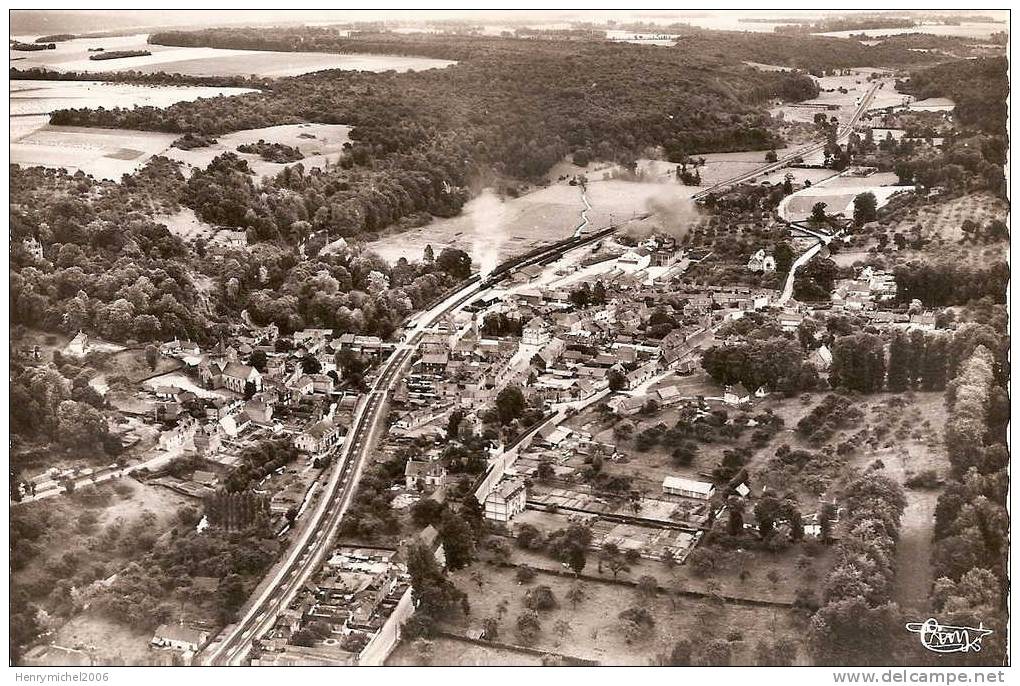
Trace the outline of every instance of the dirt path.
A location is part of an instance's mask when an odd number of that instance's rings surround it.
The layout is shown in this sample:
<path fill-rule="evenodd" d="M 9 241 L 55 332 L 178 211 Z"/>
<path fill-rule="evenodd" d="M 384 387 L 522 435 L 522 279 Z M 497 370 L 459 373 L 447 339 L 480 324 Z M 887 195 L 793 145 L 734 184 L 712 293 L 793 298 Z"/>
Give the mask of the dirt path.
<path fill-rule="evenodd" d="M 938 497 L 938 491 L 914 491 L 909 494 L 908 503 L 902 518 L 901 533 L 896 550 L 896 578 L 894 588 L 894 599 L 908 614 L 912 611 L 924 614 L 928 607 L 928 593 L 933 580 L 929 561 L 932 550 L 932 532 L 935 509 Z"/>

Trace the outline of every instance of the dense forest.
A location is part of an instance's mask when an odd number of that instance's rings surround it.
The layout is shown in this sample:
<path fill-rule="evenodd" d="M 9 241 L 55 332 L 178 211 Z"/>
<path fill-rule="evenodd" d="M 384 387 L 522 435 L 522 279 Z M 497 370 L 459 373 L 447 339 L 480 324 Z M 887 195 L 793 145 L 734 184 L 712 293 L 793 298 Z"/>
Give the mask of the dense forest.
<path fill-rule="evenodd" d="M 504 38 L 496 41 L 489 37 L 416 34 L 412 35 L 359 32 L 347 38 L 328 28 L 301 27 L 275 30 L 272 34 L 253 28 L 240 29 L 224 28 L 195 31 L 169 31 L 150 35 L 149 43 L 172 46 L 317 52 L 368 53 L 411 55 L 456 60 L 473 60 L 483 56 L 538 51 L 570 51 L 587 42 L 531 38 Z M 847 68 L 857 66 L 900 66 L 930 61 L 931 57 L 896 46 L 870 46 L 857 41 L 831 37 L 701 30 L 684 24 L 667 28 L 671 33 L 678 33 L 677 46 L 687 55 L 709 56 L 714 64 L 732 64 L 736 61 L 749 60 L 815 71 Z M 663 52 L 652 46 L 643 46 L 641 50 Z M 629 50 L 636 46 L 619 46 Z"/>
<path fill-rule="evenodd" d="M 258 324 L 277 323 L 285 333 L 306 326 L 324 326 L 361 334 L 389 335 L 403 318 L 469 274 L 470 258 L 461 251 L 447 249 L 431 260 L 391 265 L 373 255 L 337 242 L 327 251 L 304 260 L 286 242 L 220 251 L 216 260 L 207 259 L 207 247 L 201 240 L 191 249 L 159 222 L 157 213 L 177 211 L 177 199 L 190 190 L 205 199 L 202 173 L 185 182 L 177 163 L 156 157 L 138 173 L 118 184 L 53 170 L 11 168 L 11 254 L 10 295 L 11 323 L 72 334 L 81 328 L 116 342 L 166 340 L 175 336 L 204 342 L 223 334 L 234 313 L 246 308 Z M 291 228 L 305 237 L 309 230 L 300 209 L 287 205 L 266 209 L 289 218 L 295 212 Z M 42 246 L 42 257 L 34 256 L 24 245 L 34 239 Z M 206 174 L 217 174 L 220 167 L 214 163 Z M 230 206 L 222 197 L 211 201 Z"/>
<path fill-rule="evenodd" d="M 191 178 L 189 203 L 206 221 L 252 230 L 255 241 L 276 240 L 294 234 L 294 221 L 307 221 L 330 237 L 359 235 L 423 213 L 454 216 L 469 196 L 468 188 L 482 179 L 535 180 L 572 152 L 590 159 L 630 161 L 652 146 L 663 146 L 673 158 L 692 152 L 765 149 L 780 143 L 770 131 L 771 119 L 759 106 L 774 98 L 801 100 L 818 94 L 812 79 L 800 73 L 759 72 L 729 60 L 707 59 L 692 53 L 643 46 L 555 41 L 513 41 L 457 39 L 451 45 L 470 44 L 477 54 L 449 68 L 399 74 L 329 71 L 276 81 L 271 92 L 182 103 L 163 109 L 64 110 L 51 115 L 53 124 L 102 126 L 213 135 L 229 131 L 304 121 L 352 124 L 352 145 L 333 167 L 304 174 L 288 172 L 257 188 L 233 172 L 247 172 L 228 158 Z M 191 38 L 218 45 L 275 47 L 291 33 L 284 31 L 269 44 L 241 29 L 224 33 L 233 39 L 213 40 L 202 31 Z M 280 216 L 280 207 L 297 207 L 296 216 Z"/>
<path fill-rule="evenodd" d="M 1006 104 L 1009 92 L 1008 67 L 1005 57 L 946 62 L 929 68 L 912 71 L 910 81 L 900 85 L 900 89 L 920 99 L 934 97 L 949 97 L 956 104 L 955 113 L 961 123 L 991 134 L 1002 135 L 1006 129 Z"/>

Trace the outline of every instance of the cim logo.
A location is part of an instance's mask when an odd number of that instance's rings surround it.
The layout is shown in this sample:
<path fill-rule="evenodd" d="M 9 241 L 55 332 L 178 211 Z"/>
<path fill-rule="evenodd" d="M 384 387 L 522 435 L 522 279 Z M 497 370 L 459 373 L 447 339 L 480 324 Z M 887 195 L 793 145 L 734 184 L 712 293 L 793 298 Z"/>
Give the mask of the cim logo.
<path fill-rule="evenodd" d="M 906 623 L 905 628 L 910 632 L 919 634 L 921 643 L 926 649 L 936 653 L 977 652 L 981 651 L 981 641 L 987 635 L 992 634 L 992 630 L 984 628 L 981 622 L 977 628 L 946 625 L 941 625 L 935 618 L 930 618 L 923 622 Z"/>

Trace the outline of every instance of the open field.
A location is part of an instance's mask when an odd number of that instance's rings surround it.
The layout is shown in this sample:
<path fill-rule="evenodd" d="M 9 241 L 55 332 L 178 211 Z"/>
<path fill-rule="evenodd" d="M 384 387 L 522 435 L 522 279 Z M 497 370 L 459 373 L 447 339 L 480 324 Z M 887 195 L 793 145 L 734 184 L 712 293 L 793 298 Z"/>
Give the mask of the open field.
<path fill-rule="evenodd" d="M 79 171 L 100 178 L 115 180 L 140 168 L 154 155 L 161 154 L 177 136 L 173 134 L 108 129 L 56 126 L 47 125 L 42 128 L 28 134 L 10 145 L 11 162 L 25 167 L 40 166 L 66 169 L 70 174 Z"/>
<path fill-rule="evenodd" d="M 791 611 L 778 608 L 714 603 L 710 601 L 661 593 L 643 600 L 636 590 L 615 584 L 586 580 L 581 583 L 588 597 L 575 608 L 565 597 L 573 579 L 542 573 L 530 584 L 523 585 L 516 581 L 514 569 L 475 563 L 472 567 L 453 574 L 452 579 L 458 587 L 468 593 L 471 606 L 470 616 L 455 623 L 451 630 L 462 632 L 480 628 L 484 617 L 499 617 L 497 607 L 505 601 L 508 611 L 500 622 L 498 641 L 517 644 L 520 640 L 515 629 L 516 618 L 525 610 L 523 599 L 528 590 L 536 585 L 548 585 L 559 603 L 557 608 L 539 612 L 541 630 L 533 648 L 596 661 L 604 665 L 647 665 L 668 654 L 677 640 L 689 638 L 699 646 L 710 640 L 732 638 L 733 664 L 754 664 L 753 649 L 759 640 L 795 633 L 796 621 Z M 650 636 L 631 640 L 623 632 L 619 613 L 633 607 L 645 608 L 654 619 L 655 624 Z M 555 628 L 561 619 L 565 632 L 563 636 Z"/>
<path fill-rule="evenodd" d="M 944 478 L 949 474 L 950 465 L 942 437 L 942 429 L 947 419 L 943 393 L 914 393 L 904 409 L 898 411 L 888 404 L 897 396 L 889 394 L 871 396 L 869 423 L 876 425 L 888 424 L 890 434 L 877 449 L 862 452 L 849 466 L 863 468 L 877 460 L 881 461 L 883 473 L 902 484 L 912 475 L 931 468 Z M 915 489 L 904 487 L 907 504 L 901 523 L 900 537 L 896 551 L 898 569 L 911 571 L 896 575 L 894 598 L 902 607 L 918 611 L 927 611 L 930 586 L 933 580 L 930 564 L 935 507 L 942 489 Z"/>
<path fill-rule="evenodd" d="M 151 368 L 145 359 L 144 349 L 125 349 L 106 356 L 95 366 L 108 377 L 126 377 L 133 382 L 160 372 L 167 372 L 182 367 L 181 362 L 177 359 L 158 356 L 155 369 Z"/>
<path fill-rule="evenodd" d="M 936 112 L 941 111 L 951 112 L 955 107 L 954 101 L 948 98 L 940 97 L 935 97 L 911 102 L 909 108 L 912 110 Z"/>
<path fill-rule="evenodd" d="M 328 69 L 339 69 L 377 72 L 422 70 L 450 66 L 451 61 L 428 58 L 387 55 L 357 55 L 322 53 L 281 52 L 162 46 L 147 44 L 147 33 L 126 36 L 78 39 L 57 43 L 56 49 L 34 52 L 10 52 L 11 57 L 25 58 L 18 61 L 19 68 L 44 67 L 59 71 L 96 73 L 132 70 L 148 73 L 163 72 L 195 76 L 255 75 L 273 77 L 293 76 Z M 97 61 L 90 61 L 88 49 L 101 47 L 107 50 L 148 50 L 152 55 Z M 35 37 L 22 37 L 30 42 Z"/>
<path fill-rule="evenodd" d="M 148 645 L 152 638 L 152 633 L 122 625 L 95 612 L 86 611 L 73 617 L 55 631 L 52 637 L 52 643 L 64 647 L 85 650 L 91 653 L 96 664 L 107 665 L 113 664 L 136 665 L 146 665 L 153 654 Z"/>
<path fill-rule="evenodd" d="M 796 221 L 808 218 L 811 214 L 813 206 L 818 202 L 827 203 L 826 211 L 830 214 L 843 214 L 848 217 L 852 216 L 854 198 L 859 194 L 869 192 L 875 194 L 879 208 L 895 193 L 913 191 L 913 186 L 895 186 L 897 175 L 890 173 L 879 173 L 864 177 L 857 177 L 846 175 L 834 176 L 829 179 L 801 190 L 783 199 L 778 209 L 780 216 L 789 221 Z"/>
<path fill-rule="evenodd" d="M 104 580 L 115 574 L 141 551 L 158 543 L 157 539 L 175 524 L 178 511 L 191 502 L 167 489 L 140 484 L 132 479 L 124 478 L 95 487 L 85 486 L 71 495 L 57 497 L 42 503 L 26 503 L 12 508 L 12 517 L 41 530 L 41 536 L 32 542 L 35 553 L 12 573 L 12 588 L 26 592 L 49 612 L 53 642 L 66 647 L 77 647 L 93 650 L 99 664 L 110 664 L 119 658 L 127 662 L 145 662 L 151 633 L 131 629 L 77 606 L 70 585 L 79 586 L 83 591 L 92 579 Z M 17 558 L 22 561 L 27 557 L 22 550 Z"/>
<path fill-rule="evenodd" d="M 11 136 L 15 141 L 46 123 L 49 119 L 38 117 L 60 109 L 103 107 L 109 109 L 116 107 L 131 108 L 137 106 L 167 107 L 175 103 L 213 97 L 237 95 L 256 91 L 252 89 L 190 86 L 152 86 L 93 81 L 54 81 L 20 80 L 10 82 Z"/>
<path fill-rule="evenodd" d="M 306 157 L 293 164 L 300 164 L 307 170 L 324 167 L 328 161 L 335 162 L 349 139 L 350 126 L 304 123 L 243 130 L 219 136 L 215 144 L 190 150 L 168 147 L 162 154 L 168 158 L 181 161 L 189 168 L 205 168 L 220 154 L 231 152 L 246 160 L 257 176 L 275 175 L 288 165 L 264 161 L 258 154 L 237 152 L 238 146 L 263 140 L 269 143 L 279 143 L 299 149 Z"/>
<path fill-rule="evenodd" d="M 238 145 L 256 142 L 261 139 L 271 143 L 281 143 L 300 149 L 306 157 L 298 162 L 307 170 L 324 167 L 328 162 L 335 162 L 348 139 L 350 127 L 342 125 L 316 124 L 296 124 L 245 130 L 220 136 L 214 145 L 185 151 L 171 146 L 177 135 L 153 132 L 82 127 L 51 126 L 42 122 L 41 128 L 20 130 L 20 136 L 11 146 L 11 162 L 25 166 L 63 167 L 72 173 L 79 170 L 97 177 L 119 181 L 122 175 L 137 170 L 156 154 L 183 162 L 188 169 L 205 168 L 217 156 L 229 151 L 246 160 L 257 176 L 274 175 L 288 165 L 264 161 L 259 155 L 237 152 Z M 165 217 L 171 228 L 178 228 L 182 234 L 199 233 L 201 228 L 185 217 Z M 23 117 L 11 119 L 12 126 Z M 35 122 L 36 117 L 24 117 Z"/>

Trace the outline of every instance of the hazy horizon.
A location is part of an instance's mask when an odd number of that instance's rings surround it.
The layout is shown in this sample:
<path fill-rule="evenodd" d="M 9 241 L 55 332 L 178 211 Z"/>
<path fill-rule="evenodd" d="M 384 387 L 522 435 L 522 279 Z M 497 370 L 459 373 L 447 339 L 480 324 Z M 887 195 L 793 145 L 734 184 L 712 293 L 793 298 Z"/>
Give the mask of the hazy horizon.
<path fill-rule="evenodd" d="M 381 22 L 408 24 L 431 22 L 515 23 L 541 23 L 579 21 L 600 23 L 637 21 L 665 24 L 698 18 L 735 16 L 754 19 L 799 20 L 857 14 L 904 16 L 925 15 L 914 11 L 834 10 L 772 10 L 768 11 L 712 10 L 612 10 L 599 11 L 577 10 L 203 10 L 114 10 L 100 11 L 74 10 L 10 10 L 10 36 L 61 32 L 76 33 L 114 32 L 123 30 L 256 24 L 352 23 Z M 1008 20 L 1008 12 L 1000 10 L 947 11 L 937 13 L 941 16 L 989 16 L 1000 22 Z"/>

